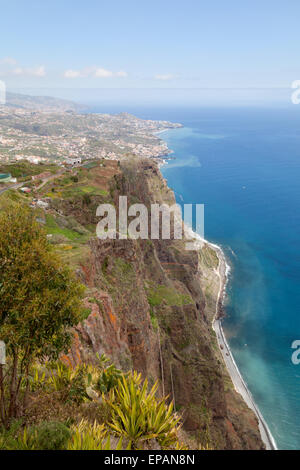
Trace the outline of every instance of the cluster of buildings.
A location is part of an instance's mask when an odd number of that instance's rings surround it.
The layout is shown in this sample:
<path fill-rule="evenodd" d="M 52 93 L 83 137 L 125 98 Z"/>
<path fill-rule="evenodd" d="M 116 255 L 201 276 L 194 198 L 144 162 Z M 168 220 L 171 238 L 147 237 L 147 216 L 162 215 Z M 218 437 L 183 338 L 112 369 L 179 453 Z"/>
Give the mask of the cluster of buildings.
<path fill-rule="evenodd" d="M 33 156 L 23 155 L 15 155 L 14 158 L 15 161 L 26 160 L 31 163 L 33 164 L 37 164 L 48 161 L 47 160 L 47 159 L 43 157 L 37 156 L 31 155 Z"/>
<path fill-rule="evenodd" d="M 4 162 L 25 159 L 34 164 L 49 162 L 74 166 L 78 165 L 83 155 L 85 159 L 93 159 L 98 158 L 103 159 L 120 160 L 129 153 L 145 157 L 157 157 L 171 153 L 166 144 L 156 134 L 161 131 L 170 128 L 182 127 L 181 125 L 162 121 L 150 121 L 140 119 L 124 112 L 118 115 L 62 113 L 51 113 L 26 110 L 21 109 L 13 110 L 6 109 L 5 111 L 0 111 L 0 161 Z"/>
<path fill-rule="evenodd" d="M 131 144 L 133 143 L 126 144 L 131 148 L 131 152 L 136 155 L 138 155 L 142 157 L 158 157 L 172 153 L 164 142 L 160 142 L 159 144 L 155 145 L 148 146 L 143 144 Z"/>
<path fill-rule="evenodd" d="M 81 157 L 70 157 L 72 158 L 67 158 L 63 163 L 68 166 L 70 166 L 72 167 L 81 165 L 82 161 Z"/>

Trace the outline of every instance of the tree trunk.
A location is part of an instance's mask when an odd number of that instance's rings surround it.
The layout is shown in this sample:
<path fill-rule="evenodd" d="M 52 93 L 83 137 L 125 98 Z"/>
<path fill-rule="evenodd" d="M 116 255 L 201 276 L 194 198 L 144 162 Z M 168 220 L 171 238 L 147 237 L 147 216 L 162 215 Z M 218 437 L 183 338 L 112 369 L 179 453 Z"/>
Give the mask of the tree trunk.
<path fill-rule="evenodd" d="M 29 377 L 28 379 L 29 373 L 29 362 L 27 362 L 25 371 L 26 383 L 26 387 L 23 400 L 23 411 L 24 413 L 27 407 L 28 398 L 29 384 Z"/>
<path fill-rule="evenodd" d="M 17 382 L 18 360 L 18 351 L 17 351 L 13 353 L 13 359 L 12 374 L 10 386 L 10 402 L 8 416 L 9 420 L 10 420 L 17 417 Z"/>
<path fill-rule="evenodd" d="M 3 425 L 6 426 L 6 417 L 4 399 L 4 382 L 3 365 L 0 365 L 0 418 L 2 422 Z"/>

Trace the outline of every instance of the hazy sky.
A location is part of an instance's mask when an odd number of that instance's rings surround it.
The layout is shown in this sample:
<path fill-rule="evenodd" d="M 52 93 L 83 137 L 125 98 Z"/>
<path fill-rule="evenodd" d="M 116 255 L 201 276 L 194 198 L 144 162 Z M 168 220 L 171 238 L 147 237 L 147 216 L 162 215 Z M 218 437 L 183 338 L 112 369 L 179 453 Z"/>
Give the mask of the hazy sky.
<path fill-rule="evenodd" d="M 263 87 L 289 87 L 292 81 L 300 78 L 299 48 L 300 44 L 300 0 L 84 0 L 0 0 L 1 11 L 0 48 L 0 79 L 5 80 L 9 88 L 19 87 L 100 88 L 134 88 Z"/>

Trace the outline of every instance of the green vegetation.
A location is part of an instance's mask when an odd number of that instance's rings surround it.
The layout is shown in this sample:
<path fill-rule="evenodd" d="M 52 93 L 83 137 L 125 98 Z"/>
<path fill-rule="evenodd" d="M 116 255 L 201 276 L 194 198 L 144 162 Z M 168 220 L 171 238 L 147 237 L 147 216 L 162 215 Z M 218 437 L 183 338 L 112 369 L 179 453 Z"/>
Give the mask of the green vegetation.
<path fill-rule="evenodd" d="M 91 313 L 91 308 L 83 308 L 82 310 L 81 321 L 83 321 L 88 318 Z"/>
<path fill-rule="evenodd" d="M 61 228 L 56 221 L 55 217 L 51 214 L 47 214 L 46 217 L 46 227 L 47 233 L 52 234 L 60 234 L 72 241 L 80 239 L 81 235 L 77 232 L 73 230 L 71 230 L 67 228 Z"/>
<path fill-rule="evenodd" d="M 200 261 L 203 266 L 205 266 L 210 269 L 212 268 L 217 269 L 219 264 L 219 260 L 216 251 L 212 249 L 209 245 L 205 244 L 201 250 L 199 250 L 199 255 Z"/>
<path fill-rule="evenodd" d="M 9 204 L 12 202 L 20 202 L 18 203 L 24 202 L 28 202 L 27 198 L 23 193 L 19 193 L 19 192 L 13 189 L 8 189 L 10 190 L 5 191 L 5 193 L 1 194 L 0 203 L 0 208 L 4 208 Z"/>
<path fill-rule="evenodd" d="M 111 438 L 106 429 L 104 425 L 99 425 L 95 422 L 92 424 L 82 419 L 78 426 L 73 426 L 72 429 L 73 433 L 72 438 L 67 445 L 67 450 L 111 450 Z M 122 450 L 122 440 L 121 438 L 114 448 L 117 450 Z"/>
<path fill-rule="evenodd" d="M 54 164 L 44 164 L 42 163 L 34 165 L 26 160 L 21 160 L 20 162 L 0 165 L 0 173 L 10 173 L 14 177 L 19 178 L 24 178 L 46 172 L 50 172 L 54 174 L 58 171 L 59 167 Z"/>
<path fill-rule="evenodd" d="M 182 294 L 174 289 L 174 288 L 161 285 L 157 285 L 159 286 L 152 287 L 148 289 L 148 301 L 151 307 L 161 306 L 164 303 L 170 306 L 182 306 L 187 304 L 194 303 L 191 297 L 185 294 Z"/>
<path fill-rule="evenodd" d="M 154 442 L 162 449 L 173 449 L 182 448 L 178 440 L 178 431 L 180 427 L 180 417 L 173 412 L 173 404 L 167 404 L 167 398 L 156 398 L 158 383 L 155 383 L 149 391 L 147 379 L 143 382 L 140 375 L 135 372 L 123 373 L 103 355 L 97 358 L 97 364 L 93 365 L 80 364 L 73 369 L 60 361 L 41 364 L 37 362 L 29 367 L 29 407 L 22 420 L 12 421 L 9 428 L 0 427 L 0 449 L 37 450 L 74 450 L 149 449 Z M 49 404 L 50 399 L 55 401 L 56 406 L 60 405 L 65 407 L 69 404 L 69 415 L 67 420 L 62 417 L 60 422 L 54 419 L 51 410 L 47 421 L 43 416 L 43 400 Z M 31 424 L 33 415 L 35 422 Z M 26 385 L 22 382 L 21 389 Z M 33 407 L 32 413 L 30 403 Z"/>
<path fill-rule="evenodd" d="M 10 421 L 26 409 L 29 386 L 29 367 L 34 358 L 57 357 L 61 351 L 67 350 L 71 340 L 69 327 L 79 322 L 81 314 L 81 298 L 85 289 L 75 278 L 68 268 L 63 265 L 48 242 L 44 230 L 36 220 L 34 214 L 28 207 L 14 203 L 6 206 L 0 213 L 0 337 L 6 344 L 9 363 L 9 374 L 3 375 L 3 366 L 0 366 L 0 420 L 8 428 Z M 21 402 L 20 398 L 20 391 L 25 383 Z"/>
<path fill-rule="evenodd" d="M 19 438 L 20 448 L 23 444 L 25 450 L 63 450 L 66 446 L 72 435 L 71 430 L 64 424 L 60 422 L 51 421 L 49 422 L 43 422 L 36 426 L 31 427 L 28 432 L 24 431 L 23 435 L 20 440 Z"/>
<path fill-rule="evenodd" d="M 109 365 L 105 367 L 105 368 L 99 375 L 95 385 L 95 389 L 99 392 L 102 393 L 106 393 L 113 389 L 117 384 L 118 380 L 122 377 L 123 374 L 122 374 L 121 370 L 117 369 L 114 364 Z"/>
<path fill-rule="evenodd" d="M 136 275 L 133 265 L 121 258 L 116 258 L 112 260 L 108 257 L 105 257 L 102 263 L 101 269 L 108 287 L 111 291 L 112 295 L 115 291 L 114 284 L 116 284 L 118 292 L 124 289 L 135 289 Z"/>
<path fill-rule="evenodd" d="M 113 274 L 118 275 L 116 274 L 120 274 L 123 277 L 130 277 L 135 275 L 133 267 L 131 263 L 127 262 L 121 258 L 116 258 L 114 261 L 114 265 Z"/>
<path fill-rule="evenodd" d="M 42 192 L 53 199 L 62 198 L 64 199 L 81 198 L 85 196 L 97 196 L 108 197 L 108 191 L 100 187 L 98 183 L 96 185 L 93 179 L 93 174 L 86 168 L 80 168 L 74 173 L 67 172 L 62 176 L 50 181 L 43 187 Z M 95 165 L 99 167 L 99 162 Z"/>
<path fill-rule="evenodd" d="M 152 307 L 150 305 L 150 316 L 152 325 L 155 331 L 159 330 L 158 329 L 158 322 L 157 317 L 154 312 Z"/>
<path fill-rule="evenodd" d="M 137 274 L 133 263 L 128 262 L 121 258 L 105 257 L 102 263 L 102 275 L 103 273 L 102 281 L 113 300 L 114 305 L 122 315 L 123 306 L 126 308 L 123 302 L 128 295 L 133 303 L 136 301 L 137 293 Z"/>
<path fill-rule="evenodd" d="M 141 374 L 132 373 L 127 377 L 123 376 L 118 382 L 118 386 L 112 391 L 106 401 L 112 410 L 112 422 L 108 424 L 118 435 L 123 436 L 129 440 L 130 447 L 137 448 L 141 445 L 141 442 L 156 439 L 162 448 L 169 448 L 175 445 L 178 440 L 177 432 L 180 419 L 173 412 L 173 403 L 166 405 L 166 397 L 158 401 L 155 396 L 158 386 L 157 382 L 148 393 L 148 383 L 147 378 L 142 385 Z"/>
<path fill-rule="evenodd" d="M 108 192 L 104 190 L 100 189 L 96 186 L 86 185 L 81 185 L 83 186 L 77 185 L 79 186 L 71 186 L 64 189 L 63 189 L 62 193 L 62 197 L 65 198 L 69 198 L 81 196 L 85 195 L 96 196 L 107 196 Z"/>
<path fill-rule="evenodd" d="M 90 255 L 90 249 L 88 245 L 81 243 L 82 238 L 77 241 L 70 244 L 65 244 L 65 242 L 55 245 L 55 250 L 63 262 L 67 265 L 74 270 L 77 268 L 80 263 L 84 263 Z M 54 238 L 58 235 L 53 235 Z M 50 240 L 52 244 L 52 237 Z"/>
<path fill-rule="evenodd" d="M 98 166 L 99 165 L 99 161 L 97 160 L 98 161 L 93 161 L 87 162 L 82 165 L 84 169 L 85 168 L 88 169 L 92 169 Z"/>

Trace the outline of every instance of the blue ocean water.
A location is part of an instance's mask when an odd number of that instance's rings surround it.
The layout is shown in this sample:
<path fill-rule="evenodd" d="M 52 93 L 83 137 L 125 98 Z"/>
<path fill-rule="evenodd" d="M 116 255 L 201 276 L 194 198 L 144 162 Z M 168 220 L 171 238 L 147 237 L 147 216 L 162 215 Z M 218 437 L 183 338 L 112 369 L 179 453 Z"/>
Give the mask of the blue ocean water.
<path fill-rule="evenodd" d="M 205 203 L 205 237 L 223 247 L 232 268 L 226 304 L 227 317 L 224 323 L 224 329 L 237 363 L 280 449 L 300 449 L 300 367 L 291 362 L 291 343 L 300 337 L 300 253 L 299 249 L 300 235 L 300 109 L 295 110 L 213 109 L 186 111 L 174 119 L 185 124 L 183 129 L 169 131 L 161 135 L 175 153 L 176 160 L 169 162 L 162 170 L 170 185 L 175 191 L 179 203 Z"/>
<path fill-rule="evenodd" d="M 237 108 L 177 109 L 174 105 L 173 109 L 125 109 L 142 118 L 170 120 L 184 124 L 185 128 L 164 132 L 161 136 L 174 151 L 175 160 L 171 160 L 162 170 L 179 203 L 205 203 L 205 237 L 223 247 L 232 268 L 226 303 L 227 318 L 224 322 L 224 329 L 237 364 L 280 449 L 300 449 L 300 365 L 294 365 L 291 360 L 293 340 L 300 339 L 300 174 L 300 107 L 292 106 L 288 109 L 273 109 Z M 118 109 L 105 109 L 105 112 L 122 111 Z"/>

